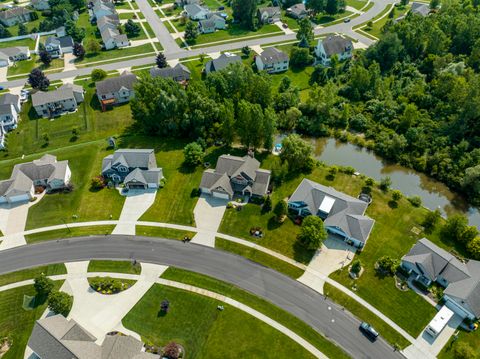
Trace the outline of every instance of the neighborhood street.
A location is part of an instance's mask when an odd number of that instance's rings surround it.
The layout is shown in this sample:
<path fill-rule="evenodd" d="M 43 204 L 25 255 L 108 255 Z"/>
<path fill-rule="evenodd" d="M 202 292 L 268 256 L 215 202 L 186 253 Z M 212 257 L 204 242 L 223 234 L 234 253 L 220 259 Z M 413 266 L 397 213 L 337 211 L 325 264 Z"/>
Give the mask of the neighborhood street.
<path fill-rule="evenodd" d="M 267 300 L 289 312 L 310 325 L 318 331 L 334 341 L 355 358 L 402 358 L 401 354 L 395 351 L 382 339 L 372 343 L 358 329 L 360 322 L 350 314 L 318 293 L 295 280 L 236 255 L 194 244 L 186 244 L 179 241 L 142 237 L 109 235 L 98 237 L 85 237 L 45 242 L 38 244 L 24 246 L 0 252 L 0 274 L 47 264 L 96 259 L 112 259 L 137 260 L 143 262 L 174 266 L 190 270 L 234 284 Z"/>

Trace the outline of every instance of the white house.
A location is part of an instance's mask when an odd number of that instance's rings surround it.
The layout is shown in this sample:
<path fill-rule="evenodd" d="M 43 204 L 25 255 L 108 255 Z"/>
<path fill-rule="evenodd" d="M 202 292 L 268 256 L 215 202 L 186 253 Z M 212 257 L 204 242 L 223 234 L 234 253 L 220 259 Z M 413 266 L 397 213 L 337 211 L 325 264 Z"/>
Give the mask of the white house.
<path fill-rule="evenodd" d="M 212 12 L 207 8 L 203 7 L 197 4 L 188 4 L 190 5 L 185 5 L 184 10 L 185 15 L 187 16 L 192 20 L 198 20 L 196 21 L 208 19 L 209 14 Z"/>
<path fill-rule="evenodd" d="M 269 47 L 264 50 L 261 54 L 255 57 L 255 61 L 258 71 L 265 71 L 269 73 L 275 73 L 282 72 L 288 70 L 289 66 L 289 58 L 288 54 L 273 47 Z"/>
<path fill-rule="evenodd" d="M 222 17 L 216 14 L 210 14 L 207 19 L 199 21 L 199 31 L 204 34 L 208 33 L 212 33 L 218 30 L 226 29 L 226 20 Z"/>
<path fill-rule="evenodd" d="M 110 50 L 116 48 L 120 48 L 124 47 L 129 46 L 130 43 L 126 34 L 122 34 L 116 29 L 111 29 L 110 27 L 106 27 L 102 32 L 101 30 L 101 35 L 105 50 Z"/>
<path fill-rule="evenodd" d="M 17 127 L 19 114 L 21 109 L 20 100 L 20 96 L 7 93 L 0 97 L 0 125 L 4 131 L 8 132 Z"/>
<path fill-rule="evenodd" d="M 28 47 L 24 46 L 20 46 L 18 47 L 9 47 L 0 49 L 0 67 L 4 67 L 9 66 L 13 63 L 19 61 L 26 60 L 30 58 L 30 51 Z"/>
<path fill-rule="evenodd" d="M 332 57 L 336 55 L 340 61 L 351 58 L 353 53 L 353 44 L 351 40 L 344 38 L 340 36 L 329 36 L 323 40 L 319 38 L 317 45 L 315 49 L 315 53 L 317 60 L 325 66 L 329 65 Z"/>

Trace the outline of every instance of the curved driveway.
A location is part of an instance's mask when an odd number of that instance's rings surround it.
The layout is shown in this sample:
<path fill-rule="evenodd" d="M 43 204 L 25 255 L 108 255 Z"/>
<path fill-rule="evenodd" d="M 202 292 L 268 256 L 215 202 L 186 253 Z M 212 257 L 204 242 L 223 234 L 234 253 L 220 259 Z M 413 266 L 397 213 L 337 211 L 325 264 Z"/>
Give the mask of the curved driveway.
<path fill-rule="evenodd" d="M 372 343 L 358 331 L 359 321 L 316 292 L 300 283 L 268 268 L 263 267 L 244 258 L 221 251 L 189 243 L 185 244 L 179 241 L 143 237 L 109 236 L 94 236 L 45 242 L 11 249 L 0 252 L 0 274 L 46 264 L 95 259 L 135 259 L 141 261 L 179 267 L 207 275 L 234 284 L 267 300 L 289 312 L 310 325 L 319 332 L 337 343 L 354 358 L 401 358 L 402 356 L 382 340 Z"/>

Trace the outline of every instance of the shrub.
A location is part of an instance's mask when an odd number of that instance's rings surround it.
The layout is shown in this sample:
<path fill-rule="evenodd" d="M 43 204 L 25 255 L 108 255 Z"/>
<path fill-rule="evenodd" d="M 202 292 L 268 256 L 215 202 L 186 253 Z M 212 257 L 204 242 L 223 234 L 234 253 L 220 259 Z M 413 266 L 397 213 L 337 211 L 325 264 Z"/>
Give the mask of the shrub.
<path fill-rule="evenodd" d="M 91 73 L 91 77 L 94 82 L 100 81 L 106 78 L 107 77 L 107 73 L 104 70 L 100 69 L 93 69 Z"/>
<path fill-rule="evenodd" d="M 365 183 L 367 187 L 368 186 L 370 187 L 374 185 L 375 184 L 375 180 L 372 178 L 369 177 L 365 179 Z"/>
<path fill-rule="evenodd" d="M 412 206 L 416 207 L 420 207 L 422 205 L 422 201 L 421 197 L 417 196 L 411 196 L 413 197 L 409 197 L 408 200 L 412 205 Z"/>
<path fill-rule="evenodd" d="M 441 212 L 437 209 L 434 211 L 429 211 L 425 217 L 425 218 L 422 223 L 426 233 L 432 233 L 434 229 L 438 223 L 441 217 Z"/>
<path fill-rule="evenodd" d="M 122 291 L 123 290 L 128 288 L 128 284 L 122 282 L 122 281 L 109 277 L 95 277 L 90 279 L 90 286 L 96 291 L 105 294 L 114 294 Z"/>
<path fill-rule="evenodd" d="M 54 282 L 43 273 L 42 274 L 34 279 L 34 288 L 38 296 L 45 296 L 49 295 L 52 290 L 54 286 Z"/>
<path fill-rule="evenodd" d="M 362 268 L 361 263 L 359 259 L 352 261 L 351 270 L 349 270 L 353 273 L 358 275 L 360 273 L 361 269 Z"/>
<path fill-rule="evenodd" d="M 297 238 L 301 245 L 310 250 L 315 250 L 319 248 L 325 239 L 327 239 L 327 232 L 324 227 L 323 221 L 319 217 L 315 216 L 307 216 L 303 221 L 300 232 L 297 236 Z"/>
<path fill-rule="evenodd" d="M 163 349 L 163 356 L 168 359 L 178 359 L 180 356 L 181 352 L 180 347 L 177 343 L 173 342 L 169 342 Z"/>
<path fill-rule="evenodd" d="M 288 205 L 286 201 L 285 200 L 281 200 L 275 205 L 274 212 L 276 216 L 277 220 L 277 221 L 282 222 L 285 218 L 288 213 Z"/>
<path fill-rule="evenodd" d="M 378 270 L 390 275 L 394 275 L 399 265 L 399 260 L 397 259 L 392 258 L 389 256 L 383 256 L 377 261 L 378 269 L 377 267 Z"/>
<path fill-rule="evenodd" d="M 94 189 L 102 189 L 106 187 L 106 182 L 103 176 L 97 176 L 91 179 L 91 187 Z"/>
<path fill-rule="evenodd" d="M 56 292 L 51 292 L 48 298 L 48 308 L 56 314 L 60 314 L 66 317 L 70 311 L 73 303 L 73 296 L 70 295 L 64 292 L 54 291 Z"/>
<path fill-rule="evenodd" d="M 403 195 L 401 191 L 397 190 L 393 190 L 395 191 L 392 191 L 392 200 L 396 202 L 400 200 L 401 199 Z"/>
<path fill-rule="evenodd" d="M 389 176 L 385 176 L 387 177 L 382 178 L 380 182 L 379 187 L 382 191 L 387 192 L 389 189 L 392 183 L 391 178 Z"/>
<path fill-rule="evenodd" d="M 468 344 L 466 343 L 459 342 L 457 343 L 456 343 L 454 348 L 453 355 L 455 359 L 472 359 L 476 358 L 476 354 L 474 349 Z"/>
<path fill-rule="evenodd" d="M 184 152 L 185 164 L 188 166 L 195 166 L 201 164 L 203 161 L 204 155 L 204 151 L 202 147 L 199 143 L 195 142 L 194 142 L 187 144 L 184 148 Z"/>
<path fill-rule="evenodd" d="M 272 209 L 272 201 L 270 196 L 268 194 L 265 198 L 264 203 L 262 208 L 262 212 L 265 213 L 267 213 L 271 211 Z"/>

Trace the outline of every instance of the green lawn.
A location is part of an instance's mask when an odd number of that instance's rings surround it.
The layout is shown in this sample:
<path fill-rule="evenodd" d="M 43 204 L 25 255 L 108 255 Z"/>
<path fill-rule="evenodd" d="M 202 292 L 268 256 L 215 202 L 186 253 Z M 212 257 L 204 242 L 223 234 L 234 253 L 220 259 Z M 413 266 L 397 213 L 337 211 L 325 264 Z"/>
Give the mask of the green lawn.
<path fill-rule="evenodd" d="M 317 17 L 311 20 L 315 23 L 326 26 L 335 24 L 335 23 L 343 21 L 342 18 L 348 17 L 352 18 L 353 13 L 347 10 L 343 11 L 334 15 L 322 14 L 317 15 Z"/>
<path fill-rule="evenodd" d="M 358 10 L 362 9 L 367 3 L 369 1 L 365 0 L 347 0 L 346 3 L 347 6 L 350 6 Z"/>
<path fill-rule="evenodd" d="M 410 344 L 410 342 L 392 328 L 385 322 L 356 301 L 328 283 L 325 283 L 324 287 L 324 291 L 328 296 L 331 299 L 340 305 L 344 307 L 350 312 L 362 321 L 365 321 L 372 325 L 380 334 L 383 338 L 393 345 L 397 344 L 400 348 L 404 348 Z"/>
<path fill-rule="evenodd" d="M 196 60 L 184 62 L 182 63 L 187 67 L 188 67 L 191 72 L 191 78 L 194 80 L 201 80 L 202 78 L 202 71 L 205 66 L 206 62 L 207 62 L 211 59 L 210 58 L 206 56 L 203 62 L 200 62 L 200 60 Z"/>
<path fill-rule="evenodd" d="M 143 236 L 163 238 L 181 240 L 187 235 L 190 239 L 197 233 L 193 232 L 180 230 L 171 228 L 167 228 L 148 226 L 136 225 L 136 236 Z"/>
<path fill-rule="evenodd" d="M 78 59 L 75 61 L 77 66 L 87 66 L 91 63 L 94 62 L 110 60 L 115 60 L 127 56 L 136 57 L 148 55 L 153 55 L 154 51 L 151 44 L 145 44 L 139 46 L 108 50 L 103 50 L 97 53 L 87 53 L 84 58 L 85 59 L 80 60 Z"/>
<path fill-rule="evenodd" d="M 193 358 L 226 358 L 239 357 L 260 358 L 313 358 L 313 356 L 299 345 L 273 328 L 253 317 L 233 307 L 213 299 L 179 289 L 162 286 L 155 284 L 133 308 L 122 321 L 124 326 L 140 334 L 143 340 L 159 345 L 164 345 L 170 341 L 174 341 L 183 345 L 187 356 Z M 159 312 L 160 302 L 164 299 L 168 299 L 170 303 L 169 312 L 165 315 Z M 217 305 L 224 305 L 225 311 L 217 311 Z"/>
<path fill-rule="evenodd" d="M 2 292 L 0 292 L 0 338 L 8 337 L 11 339 L 12 345 L 7 353 L 1 359 L 14 359 L 23 358 L 26 345 L 31 334 L 35 320 L 39 319 L 47 307 L 46 303 L 38 303 L 34 309 L 28 311 L 23 308 L 24 295 L 34 296 L 35 292 L 32 285 L 21 287 Z M 58 289 L 62 283 L 58 281 L 55 285 Z"/>
<path fill-rule="evenodd" d="M 36 58 L 36 55 L 32 55 L 30 60 L 25 60 L 16 62 L 16 63 L 8 68 L 7 77 L 18 75 L 24 75 L 30 73 L 33 68 L 38 67 L 43 71 L 47 71 L 49 73 L 54 72 L 58 72 L 64 68 L 64 59 L 53 59 L 51 63 L 46 67 L 41 61 Z"/>
<path fill-rule="evenodd" d="M 295 279 L 300 277 L 304 271 L 301 269 L 283 261 L 265 253 L 252 248 L 241 245 L 221 238 L 216 238 L 215 244 L 215 248 L 221 249 L 244 257 L 250 260 L 258 263 L 262 265 L 273 269 Z"/>
<path fill-rule="evenodd" d="M 32 234 L 25 236 L 28 244 L 30 244 L 48 240 L 69 238 L 76 237 L 94 235 L 104 235 L 111 234 L 115 226 L 113 225 L 99 225 L 101 226 L 79 227 L 72 227 L 49 231 Z"/>
<path fill-rule="evenodd" d="M 13 47 L 25 46 L 30 48 L 30 50 L 33 50 L 35 47 L 35 41 L 29 38 L 25 38 L 27 39 L 14 40 L 10 41 L 0 42 L 0 48 Z"/>
<path fill-rule="evenodd" d="M 125 261 L 103 260 L 90 260 L 87 271 L 90 272 L 111 272 L 116 273 L 137 274 L 141 274 L 141 267 L 139 263 L 134 264 L 130 261 Z"/>
<path fill-rule="evenodd" d="M 362 30 L 371 35 L 378 38 L 383 35 L 383 28 L 388 21 L 392 19 L 388 15 L 378 21 L 374 22 L 372 27 L 365 26 Z M 394 12 L 393 20 L 405 14 L 409 10 L 409 6 L 399 6 L 394 8 L 393 6 Z M 384 11 L 375 18 L 382 17 L 380 16 L 388 12 L 390 12 L 392 7 L 387 7 Z"/>
<path fill-rule="evenodd" d="M 162 274 L 162 278 L 180 282 L 203 288 L 229 297 L 249 306 L 258 311 L 275 320 L 299 335 L 320 350 L 326 355 L 331 358 L 340 359 L 348 357 L 343 350 L 328 340 L 301 320 L 267 301 L 228 283 L 217 280 L 211 277 L 188 271 L 176 268 L 170 267 Z M 252 353 L 246 356 L 250 357 Z"/>
<path fill-rule="evenodd" d="M 39 275 L 43 273 L 48 276 L 54 275 L 65 274 L 67 273 L 65 265 L 62 263 L 58 264 L 54 264 L 45 266 L 36 267 L 18 271 L 0 275 L 0 286 L 3 286 L 12 283 L 20 282 L 26 280 L 35 278 Z"/>
<path fill-rule="evenodd" d="M 479 330 L 472 332 L 467 332 L 461 329 L 459 329 L 458 339 L 454 341 L 453 336 L 442 350 L 437 357 L 440 359 L 458 359 L 459 357 L 455 355 L 455 350 L 457 346 L 461 343 L 467 344 L 473 349 L 476 356 L 468 358 L 471 359 L 480 358 L 480 332 Z"/>

